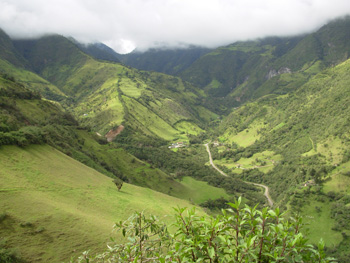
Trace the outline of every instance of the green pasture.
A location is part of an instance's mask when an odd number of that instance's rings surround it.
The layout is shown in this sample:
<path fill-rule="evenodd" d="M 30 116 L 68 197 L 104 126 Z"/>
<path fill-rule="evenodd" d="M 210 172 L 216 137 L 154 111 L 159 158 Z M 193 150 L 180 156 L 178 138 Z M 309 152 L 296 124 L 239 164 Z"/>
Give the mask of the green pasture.
<path fill-rule="evenodd" d="M 329 201 L 321 202 L 314 200 L 314 196 L 312 196 L 306 200 L 309 203 L 303 207 L 301 214 L 302 215 L 304 224 L 306 224 L 305 229 L 308 233 L 309 241 L 311 243 L 317 244 L 321 238 L 325 241 L 326 245 L 329 246 L 337 245 L 342 239 L 341 233 L 337 231 L 332 230 L 335 220 L 331 218 L 330 209 L 331 204 Z M 319 206 L 319 210 L 315 209 Z"/>
<path fill-rule="evenodd" d="M 179 197 L 186 200 L 190 200 L 192 202 L 196 204 L 199 204 L 204 202 L 210 199 L 214 200 L 219 198 L 221 197 L 226 198 L 226 199 L 231 197 L 227 194 L 224 189 L 211 186 L 206 182 L 196 180 L 190 177 L 185 177 L 181 179 L 180 183 L 185 186 L 186 190 L 177 197 Z"/>
<path fill-rule="evenodd" d="M 232 160 L 228 159 L 215 160 L 214 162 L 215 164 L 224 166 L 236 173 L 240 173 L 245 169 L 258 169 L 262 172 L 266 173 L 274 169 L 275 164 L 282 160 L 282 156 L 278 154 L 276 154 L 272 151 L 265 151 L 263 152 L 257 153 L 252 156 L 253 157 L 247 158 L 240 158 L 238 161 L 234 162 Z"/>
<path fill-rule="evenodd" d="M 228 130 L 220 137 L 220 139 L 229 143 L 235 143 L 239 145 L 239 146 L 246 147 L 251 145 L 255 143 L 255 141 L 259 140 L 261 135 L 258 133 L 259 129 L 263 128 L 265 125 L 262 123 L 253 122 L 249 127 L 249 128 L 245 129 L 242 131 L 237 133 L 230 129 L 226 129 Z"/>
<path fill-rule="evenodd" d="M 332 171 L 330 178 L 328 178 L 324 184 L 323 188 L 325 192 L 333 191 L 336 192 L 350 193 L 350 176 L 345 175 L 349 173 L 350 169 L 350 161 L 347 162 L 342 164 Z"/>
<path fill-rule="evenodd" d="M 162 138 L 167 140 L 171 140 L 175 137 L 178 132 L 165 121 L 153 112 L 135 100 L 129 97 L 123 96 L 123 99 L 128 110 L 130 115 L 132 115 L 136 122 L 142 124 L 142 126 L 136 126 L 142 129 L 148 129 L 144 132 L 150 132 Z"/>
<path fill-rule="evenodd" d="M 344 148 L 344 146 L 340 138 L 336 137 L 328 137 L 326 140 L 320 143 L 315 143 L 310 139 L 312 143 L 313 147 L 311 150 L 303 154 L 303 156 L 311 156 L 316 154 L 320 154 L 324 156 L 329 163 L 333 165 L 338 165 L 342 160 Z"/>
<path fill-rule="evenodd" d="M 181 132 L 183 132 L 187 134 L 197 135 L 201 133 L 204 133 L 205 131 L 198 127 L 199 126 L 194 123 L 189 121 L 183 121 L 176 123 L 175 128 Z"/>

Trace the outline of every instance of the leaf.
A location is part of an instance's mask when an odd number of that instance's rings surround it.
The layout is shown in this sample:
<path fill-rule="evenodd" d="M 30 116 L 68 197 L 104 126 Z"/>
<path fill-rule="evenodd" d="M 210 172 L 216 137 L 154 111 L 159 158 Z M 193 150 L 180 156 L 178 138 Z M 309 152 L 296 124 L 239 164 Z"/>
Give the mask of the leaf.
<path fill-rule="evenodd" d="M 209 257 L 212 259 L 215 257 L 215 251 L 213 247 L 210 247 L 208 250 Z"/>
<path fill-rule="evenodd" d="M 276 217 L 276 215 L 275 211 L 271 210 L 270 210 L 267 212 L 271 215 L 269 216 Z"/>
<path fill-rule="evenodd" d="M 325 245 L 324 240 L 321 238 L 318 244 L 318 248 L 319 250 L 323 250 Z"/>

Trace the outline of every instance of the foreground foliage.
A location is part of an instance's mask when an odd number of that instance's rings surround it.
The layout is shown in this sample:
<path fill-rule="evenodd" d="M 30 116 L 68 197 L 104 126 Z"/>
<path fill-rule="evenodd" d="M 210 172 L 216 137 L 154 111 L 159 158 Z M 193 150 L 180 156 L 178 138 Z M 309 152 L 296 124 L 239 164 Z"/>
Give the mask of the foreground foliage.
<path fill-rule="evenodd" d="M 144 213 L 136 213 L 126 221 L 117 223 L 114 228 L 122 232 L 123 237 L 127 237 L 128 241 L 122 244 L 109 244 L 107 251 L 92 258 L 86 251 L 76 262 L 334 262 L 334 258 L 325 258 L 323 241 L 321 240 L 317 248 L 307 243 L 307 240 L 300 231 L 303 225 L 300 217 L 285 219 L 278 209 L 272 210 L 265 208 L 260 211 L 256 207 L 242 206 L 240 197 L 235 203 L 230 203 L 230 209 L 222 210 L 222 215 L 215 217 L 200 217 L 195 214 L 195 210 L 187 210 L 183 208 L 176 208 L 175 222 L 170 231 L 153 216 L 146 217 Z"/>

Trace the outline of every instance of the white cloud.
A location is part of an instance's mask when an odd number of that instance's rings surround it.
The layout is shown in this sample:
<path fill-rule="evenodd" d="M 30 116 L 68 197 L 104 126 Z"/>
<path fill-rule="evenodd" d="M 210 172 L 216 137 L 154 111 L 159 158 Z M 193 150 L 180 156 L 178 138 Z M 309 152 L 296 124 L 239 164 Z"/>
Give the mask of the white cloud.
<path fill-rule="evenodd" d="M 167 45 L 174 46 L 186 44 L 202 45 L 212 47 L 231 43 L 238 40 L 252 39 L 272 35 L 292 35 L 308 32 L 315 29 L 335 17 L 350 14 L 350 0 L 218 0 L 29 0 L 0 0 L 0 27 L 13 37 L 30 37 L 37 36 L 47 33 L 56 33 L 74 37 L 83 42 L 98 41 L 106 43 L 121 53 L 135 46 L 142 49 L 154 46 Z"/>

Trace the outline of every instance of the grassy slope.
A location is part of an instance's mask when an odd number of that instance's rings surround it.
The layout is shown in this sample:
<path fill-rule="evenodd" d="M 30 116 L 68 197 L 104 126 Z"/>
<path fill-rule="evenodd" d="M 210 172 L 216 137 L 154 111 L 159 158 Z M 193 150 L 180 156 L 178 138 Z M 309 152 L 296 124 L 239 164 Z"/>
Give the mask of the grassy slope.
<path fill-rule="evenodd" d="M 203 203 L 204 202 L 210 199 L 214 200 L 219 198 L 222 197 L 227 199 L 231 196 L 227 194 L 224 189 L 215 187 L 208 185 L 208 183 L 196 180 L 190 177 L 185 177 L 181 179 L 181 184 L 185 186 L 186 190 L 178 196 L 184 199 L 189 200 L 197 204 Z"/>
<path fill-rule="evenodd" d="M 39 92 L 44 96 L 49 99 L 60 100 L 66 98 L 66 95 L 54 85 L 36 74 L 23 68 L 17 67 L 7 61 L 0 59 L 0 71 L 9 75 L 13 77 L 20 83 L 24 84 L 28 88 L 33 91 Z"/>
<path fill-rule="evenodd" d="M 221 137 L 219 138 L 220 140 L 238 144 L 239 146 L 246 147 L 252 145 L 255 141 L 259 140 L 260 136 L 258 132 L 258 131 L 265 126 L 261 123 L 252 123 L 249 127 L 239 132 L 235 132 L 234 130 L 227 129 L 226 133 Z"/>
<path fill-rule="evenodd" d="M 8 238 L 7 244 L 12 247 L 17 247 L 24 257 L 31 262 L 57 262 L 69 259 L 72 254 L 78 254 L 89 248 L 95 252 L 103 248 L 111 235 L 112 226 L 115 221 L 125 219 L 134 211 L 143 211 L 161 216 L 171 214 L 174 206 L 191 206 L 188 202 L 147 189 L 127 184 L 118 192 L 111 179 L 78 162 L 48 146 L 32 146 L 24 148 L 20 148 L 13 146 L 3 146 L 0 150 L 0 193 L 1 197 L 0 212 L 7 215 L 6 219 L 0 223 L 2 227 L 0 229 L 1 236 Z M 172 220 L 168 217 L 167 222 Z"/>
<path fill-rule="evenodd" d="M 331 211 L 330 213 L 331 202 L 327 201 L 328 202 L 320 202 L 315 200 L 312 197 L 307 199 L 308 204 L 302 208 L 301 214 L 304 219 L 304 223 L 306 224 L 305 231 L 307 231 L 309 239 L 311 243 L 317 244 L 321 237 L 325 241 L 326 245 L 331 247 L 338 244 L 342 240 L 342 236 L 340 232 L 334 231 L 332 228 L 334 225 L 335 220 L 331 218 Z M 320 211 L 317 210 L 316 207 L 319 207 Z"/>
<path fill-rule="evenodd" d="M 215 160 L 215 164 L 222 165 L 226 167 L 236 173 L 240 174 L 243 170 L 256 169 L 264 173 L 266 173 L 273 170 L 274 166 L 282 159 L 282 155 L 276 154 L 272 151 L 263 151 L 265 152 L 256 153 L 249 158 L 241 158 L 235 162 L 229 159 L 225 159 Z"/>
<path fill-rule="evenodd" d="M 128 110 L 128 111 L 134 120 L 138 128 L 143 130 L 145 134 L 154 135 L 158 136 L 166 140 L 173 140 L 177 132 L 174 128 L 169 125 L 168 123 L 146 107 L 139 103 L 135 100 L 131 98 L 124 96 L 123 99 Z M 131 125 L 135 125 L 134 123 Z"/>
<path fill-rule="evenodd" d="M 152 136 L 158 136 L 167 140 L 172 140 L 179 136 L 180 132 L 184 130 L 192 133 L 193 127 L 189 126 L 182 127 L 178 130 L 172 125 L 181 120 L 193 120 L 197 122 L 201 115 L 195 111 L 193 113 L 177 100 L 192 100 L 191 96 L 198 96 L 192 93 L 187 94 L 184 92 L 181 98 L 172 97 L 172 92 L 162 90 L 162 87 L 155 87 L 143 75 L 134 70 L 126 68 L 120 65 L 109 64 L 104 66 L 114 68 L 117 73 L 93 92 L 80 100 L 74 109 L 77 117 L 81 118 L 83 122 L 93 127 L 93 129 L 102 134 L 106 133 L 111 129 L 123 123 L 134 129 L 139 130 L 143 133 Z M 166 82 L 167 78 L 176 79 L 172 77 L 163 77 Z M 93 60 L 88 63 L 95 63 Z M 198 109 L 198 112 L 202 110 Z"/>
<path fill-rule="evenodd" d="M 192 113 L 182 104 L 176 100 L 192 100 L 191 96 L 198 97 L 192 93 L 188 93 L 182 88 L 183 93 L 179 98 L 173 97 L 171 92 L 158 87 L 146 77 L 135 70 L 127 68 L 121 65 L 117 64 L 96 62 L 95 60 L 88 59 L 83 67 L 78 72 L 70 77 L 63 88 L 65 90 L 72 87 L 85 87 L 89 89 L 82 89 L 75 95 L 81 98 L 73 109 L 77 117 L 103 135 L 111 129 L 123 123 L 134 129 L 140 130 L 145 134 L 153 136 L 158 136 L 169 141 L 175 139 L 182 130 L 178 131 L 172 125 L 178 121 L 183 120 L 195 120 L 197 123 L 201 117 L 199 113 Z M 163 77 L 162 80 L 167 81 L 175 77 Z M 91 69 L 95 69 L 94 74 L 90 73 Z M 188 131 L 192 131 L 191 126 Z M 92 75 L 96 77 L 89 77 Z"/>

